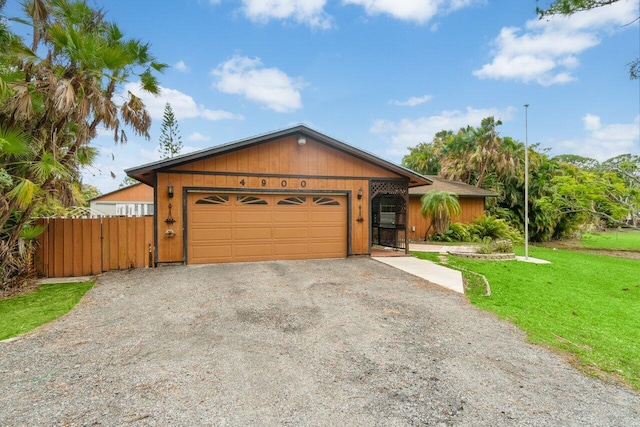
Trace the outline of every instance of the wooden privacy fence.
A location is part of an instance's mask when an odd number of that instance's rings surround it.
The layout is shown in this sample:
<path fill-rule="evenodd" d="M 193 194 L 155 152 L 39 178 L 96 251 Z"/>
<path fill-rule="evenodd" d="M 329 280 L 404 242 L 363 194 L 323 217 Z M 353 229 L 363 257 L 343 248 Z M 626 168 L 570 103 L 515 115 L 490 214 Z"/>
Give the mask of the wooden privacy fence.
<path fill-rule="evenodd" d="M 39 219 L 37 223 L 46 227 L 44 232 L 39 236 L 37 248 L 34 258 L 34 270 L 38 276 L 51 278 L 60 277 L 74 277 L 99 274 L 107 271 L 153 266 L 153 217 L 103 217 L 101 218 L 53 218 Z"/>

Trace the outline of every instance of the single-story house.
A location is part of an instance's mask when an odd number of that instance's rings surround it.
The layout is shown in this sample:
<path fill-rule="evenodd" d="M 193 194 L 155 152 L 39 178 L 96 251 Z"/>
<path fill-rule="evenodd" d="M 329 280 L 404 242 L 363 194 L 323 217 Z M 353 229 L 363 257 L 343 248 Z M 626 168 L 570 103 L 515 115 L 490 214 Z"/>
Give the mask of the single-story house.
<path fill-rule="evenodd" d="M 430 180 L 416 173 L 302 125 L 127 169 L 127 175 L 154 188 L 154 206 L 155 263 L 181 262 L 186 264 L 341 257 L 370 254 L 374 243 L 407 249 L 407 216 L 409 200 L 409 188 L 431 184 Z"/>
<path fill-rule="evenodd" d="M 469 223 L 478 217 L 484 214 L 486 207 L 486 198 L 499 196 L 494 192 L 456 181 L 446 179 L 432 175 L 427 175 L 427 177 L 433 184 L 409 188 L 409 237 L 411 241 L 423 240 L 431 223 L 431 219 L 425 219 L 421 214 L 421 197 L 425 194 L 431 191 L 448 191 L 456 194 L 461 208 L 461 212 L 459 216 L 452 218 L 452 222 Z M 433 229 L 429 229 L 429 234 L 433 234 Z"/>
<path fill-rule="evenodd" d="M 89 200 L 91 215 L 98 216 L 142 216 L 153 215 L 154 211 L 154 191 L 153 187 L 143 183 L 137 183 L 96 197 Z"/>

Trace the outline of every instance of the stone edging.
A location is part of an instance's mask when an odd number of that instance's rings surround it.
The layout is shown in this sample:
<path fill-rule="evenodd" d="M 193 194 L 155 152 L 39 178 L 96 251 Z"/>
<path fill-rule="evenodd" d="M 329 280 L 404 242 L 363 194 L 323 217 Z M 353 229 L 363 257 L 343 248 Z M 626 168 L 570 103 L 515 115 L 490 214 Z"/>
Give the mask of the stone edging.
<path fill-rule="evenodd" d="M 470 252 L 465 252 L 447 251 L 449 255 L 465 258 L 476 259 L 491 260 L 495 261 L 512 260 L 516 260 L 515 253 L 504 253 L 482 254 Z"/>

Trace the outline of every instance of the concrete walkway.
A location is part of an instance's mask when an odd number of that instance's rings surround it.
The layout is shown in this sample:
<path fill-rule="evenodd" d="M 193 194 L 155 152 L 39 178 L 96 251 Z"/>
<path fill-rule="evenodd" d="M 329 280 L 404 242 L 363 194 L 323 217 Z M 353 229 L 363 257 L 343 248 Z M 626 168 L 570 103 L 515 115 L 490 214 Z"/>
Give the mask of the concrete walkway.
<path fill-rule="evenodd" d="M 441 266 L 430 261 L 424 260 L 409 256 L 385 257 L 379 257 L 373 256 L 372 259 L 394 267 L 456 292 L 464 294 L 464 289 L 462 275 L 460 271 Z M 451 250 L 458 252 L 475 252 L 475 248 L 468 246 L 458 246 L 431 244 L 422 244 L 410 243 L 410 251 L 439 253 L 440 254 L 446 254 Z M 530 257 L 516 256 L 517 261 L 539 264 L 549 264 L 549 261 L 539 259 Z"/>
<path fill-rule="evenodd" d="M 433 283 L 459 293 L 464 294 L 464 290 L 462 276 L 461 272 L 438 265 L 430 261 L 424 260 L 409 256 L 403 257 L 373 257 L 373 259 L 382 263 L 386 264 Z"/>
<path fill-rule="evenodd" d="M 471 246 L 460 246 L 432 244 L 428 244 L 410 243 L 410 251 L 438 253 L 445 254 L 449 252 L 447 251 L 454 250 L 457 252 L 475 252 L 475 248 Z"/>

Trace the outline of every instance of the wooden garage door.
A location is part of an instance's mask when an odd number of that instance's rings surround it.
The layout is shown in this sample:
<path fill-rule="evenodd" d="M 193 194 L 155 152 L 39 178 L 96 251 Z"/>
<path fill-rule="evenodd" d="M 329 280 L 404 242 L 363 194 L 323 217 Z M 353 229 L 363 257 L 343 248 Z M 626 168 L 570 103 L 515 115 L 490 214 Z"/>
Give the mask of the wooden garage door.
<path fill-rule="evenodd" d="M 247 261 L 278 260 L 347 257 L 347 196 L 333 195 L 216 194 L 212 193 L 188 193 L 187 259 L 190 264 Z"/>

